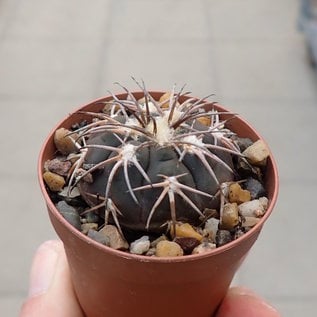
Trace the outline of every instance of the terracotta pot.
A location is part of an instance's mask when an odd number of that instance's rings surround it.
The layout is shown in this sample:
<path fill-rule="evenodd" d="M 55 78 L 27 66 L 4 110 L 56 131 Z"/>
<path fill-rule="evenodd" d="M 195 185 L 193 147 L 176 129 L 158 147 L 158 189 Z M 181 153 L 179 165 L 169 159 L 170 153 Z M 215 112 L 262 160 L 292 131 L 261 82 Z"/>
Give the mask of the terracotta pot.
<path fill-rule="evenodd" d="M 45 142 L 40 154 L 38 168 L 40 185 L 44 196 L 51 221 L 57 233 L 64 244 L 70 267 L 74 288 L 83 310 L 88 317 L 160 316 L 183 316 L 210 317 L 215 311 L 226 293 L 235 273 L 239 267 L 257 238 L 265 222 L 270 215 L 277 198 L 278 188 L 278 180 L 277 169 L 272 155 L 269 156 L 266 177 L 266 185 L 269 201 L 269 207 L 266 213 L 257 225 L 241 237 L 206 254 L 191 255 L 174 258 L 165 258 L 138 256 L 115 250 L 97 243 L 75 229 L 66 221 L 56 209 L 49 196 L 42 178 L 43 164 L 48 159 L 52 159 L 56 150 L 53 141 L 54 131 L 59 127 L 69 127 L 80 120 L 85 118 L 85 114 L 79 114 L 75 112 L 61 121 L 52 131 Z M 262 138 L 249 124 L 238 116 L 228 122 L 228 127 L 243 137 L 248 137 L 254 140 Z M 111 98 L 102 98 L 80 108 L 85 111 L 99 111 L 103 106 L 100 102 Z M 164 93 L 158 92 L 151 92 L 153 98 L 157 99 Z M 143 97 L 142 93 L 134 93 L 137 98 Z M 227 111 L 224 107 L 218 106 L 218 110 Z M 120 94 L 118 98 L 124 98 L 126 94 Z"/>

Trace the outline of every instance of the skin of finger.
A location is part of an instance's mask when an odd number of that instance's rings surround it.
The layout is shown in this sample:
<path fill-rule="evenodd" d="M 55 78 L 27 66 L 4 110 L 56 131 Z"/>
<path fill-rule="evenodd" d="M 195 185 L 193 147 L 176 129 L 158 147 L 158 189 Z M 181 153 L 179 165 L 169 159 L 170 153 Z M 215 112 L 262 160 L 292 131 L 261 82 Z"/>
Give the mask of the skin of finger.
<path fill-rule="evenodd" d="M 54 249 L 57 253 L 57 259 L 54 273 L 53 274 L 51 283 L 46 291 L 30 297 L 24 303 L 21 310 L 20 317 L 38 317 L 42 316 L 51 317 L 84 317 L 84 316 L 78 303 L 72 286 L 69 268 L 63 246 L 59 240 L 54 243 Z M 36 255 L 32 266 L 39 267 L 48 265 L 46 258 L 49 257 L 49 253 L 53 250 L 47 250 L 47 252 L 43 251 Z"/>
<path fill-rule="evenodd" d="M 248 289 L 236 287 L 229 290 L 220 307 L 216 315 L 216 317 L 273 317 L 281 317 L 281 315 L 271 306 L 267 303 L 261 298 Z"/>

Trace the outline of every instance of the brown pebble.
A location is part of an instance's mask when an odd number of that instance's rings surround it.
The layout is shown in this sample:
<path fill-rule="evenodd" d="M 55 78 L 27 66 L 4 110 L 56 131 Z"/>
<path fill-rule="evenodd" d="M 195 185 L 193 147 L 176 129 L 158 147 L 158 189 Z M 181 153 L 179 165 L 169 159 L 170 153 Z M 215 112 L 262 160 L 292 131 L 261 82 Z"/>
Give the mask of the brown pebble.
<path fill-rule="evenodd" d="M 44 181 L 51 191 L 56 192 L 58 192 L 62 190 L 65 185 L 65 179 L 61 176 L 55 173 L 54 173 L 47 171 L 48 172 L 44 172 L 43 177 Z"/>
<path fill-rule="evenodd" d="M 67 176 L 72 164 L 70 161 L 60 160 L 62 159 L 55 158 L 55 159 L 47 161 L 45 164 L 46 169 L 51 172 L 55 173 L 62 176 Z"/>
<path fill-rule="evenodd" d="M 126 240 L 122 237 L 119 231 L 115 226 L 111 225 L 105 225 L 99 232 L 109 237 L 109 244 L 111 248 L 118 250 L 125 250 L 129 249 L 129 245 Z"/>
<path fill-rule="evenodd" d="M 228 203 L 224 205 L 221 219 L 220 220 L 220 225 L 221 229 L 230 230 L 231 230 L 238 225 L 239 221 L 239 212 L 237 203 Z"/>
<path fill-rule="evenodd" d="M 112 101 L 108 103 L 109 102 L 107 102 L 102 110 L 103 113 L 109 114 L 112 111 L 110 110 L 114 110 L 115 113 L 116 111 L 120 110 L 120 105 L 115 102 L 115 100 L 112 100 Z"/>
<path fill-rule="evenodd" d="M 65 155 L 69 154 L 73 152 L 77 151 L 77 149 L 75 145 L 75 140 L 77 139 L 77 135 L 76 134 L 68 135 L 72 132 L 69 130 L 64 128 L 60 128 L 55 131 L 54 137 L 54 141 L 55 145 L 59 152 Z"/>
<path fill-rule="evenodd" d="M 247 158 L 250 163 L 255 165 L 258 166 L 265 166 L 266 164 L 266 160 L 269 155 L 269 151 L 264 141 L 260 140 L 259 140 L 255 142 L 245 150 L 242 154 Z"/>
<path fill-rule="evenodd" d="M 210 126 L 211 125 L 211 121 L 210 117 L 205 116 L 197 118 L 197 121 L 206 126 Z"/>
<path fill-rule="evenodd" d="M 98 224 L 96 223 L 83 223 L 81 226 L 81 230 L 83 234 L 87 235 L 87 234 L 89 230 L 97 230 L 98 228 Z"/>
<path fill-rule="evenodd" d="M 237 203 L 238 205 L 244 202 L 252 200 L 251 199 L 251 195 L 249 191 L 241 188 L 241 187 L 238 183 L 234 183 L 229 186 L 229 201 L 232 203 Z"/>
<path fill-rule="evenodd" d="M 196 231 L 189 223 L 182 223 L 180 224 L 176 224 L 175 229 L 175 236 L 178 237 L 184 237 L 195 238 L 199 241 L 201 241 L 203 237 L 203 236 Z M 173 227 L 172 225 L 171 230 L 172 236 L 173 234 Z"/>
<path fill-rule="evenodd" d="M 194 248 L 198 246 L 200 243 L 196 238 L 186 237 L 178 237 L 174 239 L 174 243 L 175 242 L 180 245 L 184 252 L 184 254 L 191 254 Z"/>
<path fill-rule="evenodd" d="M 243 217 L 242 222 L 242 227 L 250 228 L 255 226 L 260 220 L 259 218 L 250 216 L 245 216 L 247 217 Z"/>
<path fill-rule="evenodd" d="M 89 184 L 93 183 L 93 177 L 91 173 L 87 173 L 87 171 L 82 168 L 78 168 L 77 172 L 77 176 L 82 178 L 82 180 Z M 82 176 L 83 175 L 85 176 Z"/>
<path fill-rule="evenodd" d="M 169 106 L 169 102 L 171 94 L 171 92 L 167 92 L 165 93 L 160 97 L 159 102 L 160 104 L 161 102 L 161 108 L 168 108 Z"/>
<path fill-rule="evenodd" d="M 171 257 L 182 256 L 184 253 L 180 245 L 175 242 L 166 240 L 162 240 L 164 241 L 161 241 L 157 244 L 156 249 L 155 255 L 158 257 Z"/>

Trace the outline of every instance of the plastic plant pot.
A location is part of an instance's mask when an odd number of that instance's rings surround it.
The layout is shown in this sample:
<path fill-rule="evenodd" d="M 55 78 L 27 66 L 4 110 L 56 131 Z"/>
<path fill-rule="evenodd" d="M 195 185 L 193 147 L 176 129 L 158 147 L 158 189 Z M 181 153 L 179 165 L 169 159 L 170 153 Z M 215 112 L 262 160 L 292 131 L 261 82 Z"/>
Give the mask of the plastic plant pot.
<path fill-rule="evenodd" d="M 83 106 L 79 109 L 66 117 L 55 127 L 45 141 L 39 156 L 38 171 L 40 185 L 47 207 L 50 219 L 58 235 L 64 244 L 70 268 L 73 285 L 80 304 L 87 317 L 160 316 L 183 316 L 211 317 L 217 309 L 228 289 L 235 273 L 245 258 L 258 237 L 264 224 L 270 215 L 277 199 L 278 191 L 278 177 L 277 168 L 271 152 L 268 159 L 265 176 L 265 186 L 269 203 L 268 209 L 257 225 L 240 237 L 225 245 L 206 253 L 176 257 L 148 257 L 115 250 L 94 241 L 76 229 L 66 221 L 56 208 L 49 195 L 42 177 L 43 170 L 45 161 L 53 158 L 56 151 L 53 139 L 55 130 L 60 127 L 68 128 L 83 119 L 91 120 L 91 116 L 87 116 L 83 112 L 87 111 L 98 112 L 103 108 L 101 101 L 112 100 L 109 96 Z M 253 127 L 240 117 L 236 116 L 225 125 L 241 137 L 247 137 L 254 141 L 262 138 Z M 157 100 L 164 92 L 149 92 Z M 229 112 L 223 106 L 214 106 L 220 112 Z M 143 92 L 135 92 L 136 99 L 143 97 Z M 119 99 L 125 98 L 127 94 L 118 94 Z"/>

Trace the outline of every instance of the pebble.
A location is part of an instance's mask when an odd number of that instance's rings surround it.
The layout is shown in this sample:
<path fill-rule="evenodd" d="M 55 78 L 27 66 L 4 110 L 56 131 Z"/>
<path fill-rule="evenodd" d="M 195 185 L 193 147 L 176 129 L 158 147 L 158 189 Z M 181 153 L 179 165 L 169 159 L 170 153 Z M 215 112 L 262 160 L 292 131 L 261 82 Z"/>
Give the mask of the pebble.
<path fill-rule="evenodd" d="M 45 169 L 46 169 L 51 172 L 55 173 L 62 176 L 67 176 L 72 164 L 70 161 L 60 160 L 62 159 L 54 158 L 56 159 L 46 161 L 45 164 Z"/>
<path fill-rule="evenodd" d="M 178 237 L 174 239 L 174 243 L 175 242 L 180 245 L 183 250 L 184 254 L 189 255 L 187 254 L 191 254 L 195 247 L 197 247 L 200 243 L 196 238 L 186 237 Z"/>
<path fill-rule="evenodd" d="M 247 148 L 253 144 L 253 141 L 252 140 L 248 138 L 235 137 L 233 138 L 235 142 L 236 142 L 239 147 L 241 152 L 242 152 Z"/>
<path fill-rule="evenodd" d="M 253 200 L 243 203 L 238 206 L 239 212 L 240 215 L 244 217 L 260 217 L 264 215 L 267 209 L 268 205 L 268 199 L 265 197 L 261 197 L 261 198 Z"/>
<path fill-rule="evenodd" d="M 203 240 L 203 236 L 196 231 L 189 223 L 182 223 L 180 224 L 176 224 L 175 229 L 175 236 L 178 237 L 186 237 L 195 238 L 199 241 Z M 172 225 L 171 229 L 172 235 L 173 233 L 173 227 Z"/>
<path fill-rule="evenodd" d="M 74 131 L 84 127 L 88 124 L 87 120 L 83 120 L 81 121 L 76 123 L 71 126 L 71 129 Z"/>
<path fill-rule="evenodd" d="M 81 232 L 86 235 L 87 235 L 89 230 L 97 230 L 98 228 L 98 224 L 96 223 L 85 223 L 81 224 Z"/>
<path fill-rule="evenodd" d="M 269 155 L 269 151 L 266 145 L 263 140 L 259 140 L 255 142 L 245 150 L 242 154 L 247 158 L 250 163 L 255 165 L 258 166 L 265 166 L 266 164 L 266 160 Z"/>
<path fill-rule="evenodd" d="M 265 195 L 266 191 L 264 187 L 261 182 L 256 179 L 249 177 L 244 184 L 245 189 L 246 189 L 250 192 L 251 196 L 251 200 L 260 198 L 261 197 Z"/>
<path fill-rule="evenodd" d="M 216 218 L 211 218 L 207 220 L 205 224 L 204 231 L 207 235 L 209 239 L 213 242 L 215 242 L 216 234 L 218 230 L 219 226 L 220 220 Z"/>
<path fill-rule="evenodd" d="M 156 239 L 151 242 L 150 246 L 151 248 L 155 248 L 160 241 L 168 240 L 168 237 L 167 239 L 166 234 L 165 236 L 164 234 L 160 236 Z"/>
<path fill-rule="evenodd" d="M 221 229 L 217 231 L 216 240 L 216 246 L 219 247 L 224 245 L 232 241 L 232 237 L 230 231 L 226 230 L 221 230 Z"/>
<path fill-rule="evenodd" d="M 82 181 L 83 180 L 88 183 L 91 184 L 93 183 L 93 177 L 91 173 L 87 173 L 87 170 L 86 170 L 82 168 L 78 168 L 77 172 L 77 176 L 80 177 L 82 177 Z M 88 169 L 92 167 L 90 167 L 90 166 L 86 168 Z M 85 176 L 82 176 L 83 175 Z"/>
<path fill-rule="evenodd" d="M 244 202 L 252 200 L 251 199 L 251 193 L 247 190 L 241 188 L 240 184 L 236 183 L 232 183 L 229 187 L 229 200 L 231 203 L 235 203 L 240 204 Z"/>
<path fill-rule="evenodd" d="M 69 204 L 73 206 L 82 207 L 83 205 L 83 199 L 81 196 L 77 187 L 73 188 L 69 193 L 68 189 L 68 185 L 67 187 L 64 187 L 59 193 L 58 191 L 58 196 L 63 199 Z M 95 222 L 97 222 L 96 220 Z"/>
<path fill-rule="evenodd" d="M 216 248 L 216 244 L 208 242 L 204 242 L 202 243 L 195 248 L 192 252 L 192 254 L 200 254 L 208 252 Z"/>
<path fill-rule="evenodd" d="M 228 203 L 224 205 L 221 219 L 220 220 L 220 225 L 221 229 L 230 230 L 231 230 L 238 225 L 239 221 L 239 212 L 237 203 Z"/>
<path fill-rule="evenodd" d="M 71 199 L 80 197 L 80 193 L 78 187 L 75 187 L 69 192 L 67 187 L 66 187 L 62 189 L 59 193 L 60 196 L 64 198 L 68 198 Z"/>
<path fill-rule="evenodd" d="M 44 172 L 43 177 L 44 181 L 51 191 L 56 192 L 58 192 L 62 190 L 65 185 L 65 179 L 61 176 L 55 173 L 54 173 L 47 171 L 48 172 Z"/>
<path fill-rule="evenodd" d="M 160 97 L 159 102 L 160 104 L 161 102 L 161 108 L 168 108 L 169 106 L 169 102 L 171 94 L 171 92 L 167 92 L 165 93 Z"/>
<path fill-rule="evenodd" d="M 233 240 L 235 240 L 239 238 L 245 234 L 245 229 L 247 228 L 237 228 L 237 230 L 235 230 Z"/>
<path fill-rule="evenodd" d="M 71 153 L 67 156 L 67 160 L 73 164 L 80 158 L 80 155 L 77 153 Z"/>
<path fill-rule="evenodd" d="M 99 219 L 99 215 L 94 212 L 95 211 L 91 211 L 87 213 L 85 213 L 85 218 L 88 223 L 98 223 Z"/>
<path fill-rule="evenodd" d="M 259 200 L 265 211 L 267 210 L 269 202 L 268 198 L 264 196 L 265 197 L 260 197 Z"/>
<path fill-rule="evenodd" d="M 219 218 L 219 212 L 215 209 L 205 208 L 203 212 L 204 216 L 205 217 L 200 217 L 199 219 L 203 221 L 203 220 L 211 218 Z M 222 185 L 221 186 L 222 188 Z"/>
<path fill-rule="evenodd" d="M 150 246 L 149 236 L 142 236 L 142 237 L 136 240 L 130 244 L 130 253 L 140 255 L 145 253 L 149 250 Z"/>
<path fill-rule="evenodd" d="M 147 251 L 145 255 L 148 256 L 155 256 L 156 250 L 156 248 L 154 247 L 150 247 L 148 251 Z"/>
<path fill-rule="evenodd" d="M 89 237 L 95 241 L 104 245 L 109 246 L 110 246 L 110 241 L 109 237 L 102 232 L 93 230 L 94 229 L 89 229 L 87 235 Z"/>
<path fill-rule="evenodd" d="M 113 108 L 114 112 L 117 112 L 119 109 L 120 111 L 120 106 L 118 104 L 117 105 L 113 99 L 111 102 L 112 103 L 106 103 L 103 109 L 102 108 L 102 112 L 108 114 L 110 113 Z"/>
<path fill-rule="evenodd" d="M 247 217 L 243 217 L 242 222 L 242 227 L 249 228 L 251 228 L 255 226 L 260 220 L 260 218 L 248 216 Z"/>
<path fill-rule="evenodd" d="M 77 134 L 68 135 L 72 132 L 69 130 L 64 128 L 60 128 L 55 131 L 54 138 L 54 142 L 56 147 L 59 152 L 65 155 L 78 151 L 75 145 L 75 142 L 78 136 L 77 137 Z"/>
<path fill-rule="evenodd" d="M 68 204 L 64 201 L 59 201 L 56 205 L 56 207 L 63 217 L 72 225 L 76 228 L 76 229 L 81 230 L 81 224 L 80 217 L 76 209 Z"/>
<path fill-rule="evenodd" d="M 238 173 L 241 177 L 242 178 L 255 177 L 258 179 L 262 179 L 262 173 L 260 168 L 255 166 L 251 166 L 250 162 L 249 164 L 246 158 L 240 157 L 239 157 L 237 161 L 236 168 Z"/>
<path fill-rule="evenodd" d="M 162 241 L 161 241 L 157 244 L 156 249 L 155 255 L 158 257 L 170 257 L 183 256 L 184 253 L 183 250 L 180 245 L 175 242 L 171 241 L 164 240 Z"/>
<path fill-rule="evenodd" d="M 110 225 L 106 225 L 101 229 L 98 231 L 100 232 L 109 238 L 109 246 L 114 249 L 119 250 L 127 250 L 129 249 L 129 245 L 127 241 L 122 237 L 119 231 L 116 226 Z"/>
<path fill-rule="evenodd" d="M 211 124 L 211 119 L 210 117 L 206 117 L 205 116 L 197 118 L 197 121 L 206 126 L 210 126 Z"/>

